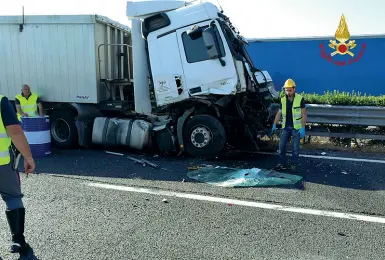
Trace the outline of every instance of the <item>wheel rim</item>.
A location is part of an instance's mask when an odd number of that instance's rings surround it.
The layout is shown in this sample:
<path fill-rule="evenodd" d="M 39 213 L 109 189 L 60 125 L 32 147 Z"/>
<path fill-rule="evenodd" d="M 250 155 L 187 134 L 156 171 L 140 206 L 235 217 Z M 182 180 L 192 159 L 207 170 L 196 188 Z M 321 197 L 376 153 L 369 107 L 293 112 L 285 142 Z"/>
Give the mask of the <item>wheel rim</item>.
<path fill-rule="evenodd" d="M 204 126 L 197 126 L 192 132 L 190 138 L 193 145 L 197 148 L 204 148 L 208 146 L 211 143 L 212 139 L 212 135 L 211 130 Z"/>
<path fill-rule="evenodd" d="M 70 135 L 70 127 L 68 123 L 64 120 L 62 119 L 58 119 L 52 124 L 51 129 L 52 135 L 56 141 L 57 140 L 59 142 L 65 142 L 69 139 Z"/>

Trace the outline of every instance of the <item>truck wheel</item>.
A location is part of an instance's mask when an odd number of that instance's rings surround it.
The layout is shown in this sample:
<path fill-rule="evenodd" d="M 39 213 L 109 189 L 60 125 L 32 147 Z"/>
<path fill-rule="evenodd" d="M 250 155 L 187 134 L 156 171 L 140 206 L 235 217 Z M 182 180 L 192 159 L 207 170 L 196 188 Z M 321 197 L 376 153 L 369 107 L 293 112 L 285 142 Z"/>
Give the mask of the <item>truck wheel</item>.
<path fill-rule="evenodd" d="M 51 130 L 52 142 L 56 147 L 61 148 L 68 149 L 73 148 L 77 145 L 78 141 L 78 136 L 77 129 L 75 123 L 74 115 L 70 111 L 61 110 L 55 111 L 51 114 L 50 118 L 51 124 Z"/>
<path fill-rule="evenodd" d="M 226 142 L 226 135 L 225 130 L 223 126 L 219 120 L 209 115 L 199 115 L 194 117 L 187 121 L 184 127 L 183 132 L 184 146 L 187 153 L 194 157 L 213 157 L 217 155 L 224 147 Z"/>

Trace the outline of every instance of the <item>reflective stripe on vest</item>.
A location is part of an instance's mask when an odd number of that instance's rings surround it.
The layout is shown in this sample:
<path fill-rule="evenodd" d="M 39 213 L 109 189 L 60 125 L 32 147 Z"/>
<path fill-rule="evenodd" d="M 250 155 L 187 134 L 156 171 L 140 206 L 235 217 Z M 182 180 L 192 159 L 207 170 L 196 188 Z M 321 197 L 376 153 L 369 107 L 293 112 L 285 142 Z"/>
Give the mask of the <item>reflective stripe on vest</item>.
<path fill-rule="evenodd" d="M 302 113 L 301 106 L 302 96 L 297 94 L 295 94 L 295 95 L 292 108 L 293 121 L 293 125 L 296 130 L 299 130 L 302 126 Z M 286 122 L 286 117 L 287 113 L 286 108 L 287 110 L 286 96 L 281 99 L 282 107 L 282 116 L 283 120 L 282 124 L 282 128 L 285 128 Z"/>
<path fill-rule="evenodd" d="M 30 116 L 36 116 L 37 114 L 37 103 L 38 95 L 33 93 L 29 96 L 28 100 L 27 98 L 26 98 L 20 94 L 19 93 L 16 97 L 20 102 L 21 109 L 22 111 Z M 21 115 L 18 113 L 17 113 L 19 121 L 20 120 L 22 115 Z"/>
<path fill-rule="evenodd" d="M 10 163 L 10 156 L 9 149 L 11 145 L 11 140 L 7 135 L 5 126 L 4 126 L 1 114 L 1 105 L 0 108 L 0 165 L 6 165 Z M 0 95 L 0 104 L 3 97 L 4 96 Z"/>

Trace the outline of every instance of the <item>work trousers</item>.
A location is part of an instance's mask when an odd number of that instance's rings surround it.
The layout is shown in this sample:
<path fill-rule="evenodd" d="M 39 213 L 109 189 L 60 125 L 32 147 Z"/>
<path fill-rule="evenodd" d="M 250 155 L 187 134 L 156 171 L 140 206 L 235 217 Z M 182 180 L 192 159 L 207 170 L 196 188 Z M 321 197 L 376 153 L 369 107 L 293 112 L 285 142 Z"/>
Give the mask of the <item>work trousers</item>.
<path fill-rule="evenodd" d="M 21 191 L 21 185 L 19 172 L 12 169 L 12 155 L 11 157 L 11 163 L 7 165 L 0 166 L 0 194 L 3 201 L 7 204 L 7 209 L 11 210 L 23 207 L 21 198 L 22 199 L 23 195 Z"/>
<path fill-rule="evenodd" d="M 292 127 L 285 127 L 282 131 L 280 136 L 279 153 L 279 163 L 283 165 L 287 163 L 286 155 L 286 151 L 287 143 L 289 142 L 290 138 L 291 136 L 292 138 L 292 144 L 293 142 L 292 149 L 292 161 L 291 159 L 292 164 L 297 164 L 298 162 L 300 146 L 300 132 Z"/>

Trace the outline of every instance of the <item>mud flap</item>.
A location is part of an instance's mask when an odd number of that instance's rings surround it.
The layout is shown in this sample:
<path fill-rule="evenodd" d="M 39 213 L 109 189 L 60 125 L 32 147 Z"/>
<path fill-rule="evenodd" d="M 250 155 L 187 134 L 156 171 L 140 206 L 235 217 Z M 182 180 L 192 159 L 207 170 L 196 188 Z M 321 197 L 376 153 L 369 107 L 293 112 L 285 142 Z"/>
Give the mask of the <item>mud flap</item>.
<path fill-rule="evenodd" d="M 78 145 L 84 148 L 89 148 L 92 143 L 92 120 L 82 121 L 84 120 L 76 120 L 75 123 L 77 129 L 78 135 Z"/>
<path fill-rule="evenodd" d="M 177 134 L 180 151 L 179 155 L 180 154 L 184 151 L 183 132 L 183 127 L 185 122 L 190 115 L 195 111 L 195 107 L 192 107 L 184 112 L 183 116 L 178 119 L 177 128 Z"/>

